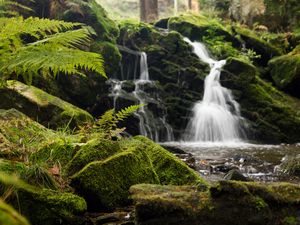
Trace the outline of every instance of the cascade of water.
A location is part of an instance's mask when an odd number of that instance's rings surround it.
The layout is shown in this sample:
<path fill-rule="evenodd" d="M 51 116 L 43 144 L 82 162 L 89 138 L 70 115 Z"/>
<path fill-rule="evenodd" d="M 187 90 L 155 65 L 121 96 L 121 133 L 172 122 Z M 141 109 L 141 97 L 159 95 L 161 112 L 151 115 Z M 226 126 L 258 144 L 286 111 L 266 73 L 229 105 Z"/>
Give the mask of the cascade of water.
<path fill-rule="evenodd" d="M 192 118 L 187 127 L 185 136 L 187 141 L 204 142 L 240 142 L 242 138 L 242 129 L 240 124 L 241 120 L 239 105 L 232 97 L 231 91 L 221 86 L 220 81 L 221 68 L 226 64 L 226 60 L 217 61 L 211 58 L 206 48 L 202 43 L 196 42 L 192 42 L 187 38 L 183 39 L 194 48 L 194 53 L 204 62 L 210 64 L 211 71 L 205 80 L 203 100 L 196 103 L 192 110 L 193 114 Z"/>
<path fill-rule="evenodd" d="M 153 112 L 148 108 L 147 104 L 157 105 L 161 107 L 162 105 L 159 99 L 153 97 L 148 93 L 147 89 L 155 88 L 155 81 L 150 80 L 147 60 L 147 54 L 143 52 L 138 52 L 134 51 L 120 45 L 119 49 L 127 53 L 135 55 L 140 58 L 140 74 L 138 78 L 134 76 L 132 77 L 128 76 L 125 78 L 126 80 L 111 79 L 107 82 L 111 85 L 111 91 L 109 96 L 113 97 L 114 108 L 118 108 L 118 99 L 121 98 L 136 102 L 136 104 L 144 105 L 134 114 L 139 120 L 139 133 L 149 138 L 158 142 L 161 141 L 173 141 L 174 139 L 172 127 L 166 122 L 166 115 L 163 113 L 162 117 L 155 118 Z M 125 90 L 126 82 L 128 83 L 133 82 L 134 86 L 134 90 L 132 91 Z M 136 72 L 134 69 L 134 75 Z"/>

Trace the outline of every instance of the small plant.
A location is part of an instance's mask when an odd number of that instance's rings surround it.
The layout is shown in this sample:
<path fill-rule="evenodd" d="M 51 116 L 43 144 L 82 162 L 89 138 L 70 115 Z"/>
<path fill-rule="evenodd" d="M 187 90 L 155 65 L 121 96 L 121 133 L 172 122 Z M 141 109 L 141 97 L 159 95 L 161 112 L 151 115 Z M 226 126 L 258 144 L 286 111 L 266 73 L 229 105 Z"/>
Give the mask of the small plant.
<path fill-rule="evenodd" d="M 24 176 L 24 180 L 33 185 L 45 188 L 54 189 L 54 190 L 58 189 L 58 185 L 55 180 L 46 168 L 46 166 L 39 164 L 34 164 L 36 165 L 32 165 L 28 168 L 23 176 Z"/>
<path fill-rule="evenodd" d="M 123 121 L 130 116 L 140 108 L 144 106 L 142 105 L 132 105 L 117 112 L 113 109 L 107 111 L 92 125 L 85 125 L 87 126 L 81 128 L 80 133 L 85 135 L 89 133 L 91 134 L 95 133 L 103 135 L 104 138 L 108 138 L 111 139 L 115 137 L 119 137 L 121 133 L 125 131 L 126 128 L 118 128 L 118 124 L 122 121 Z"/>

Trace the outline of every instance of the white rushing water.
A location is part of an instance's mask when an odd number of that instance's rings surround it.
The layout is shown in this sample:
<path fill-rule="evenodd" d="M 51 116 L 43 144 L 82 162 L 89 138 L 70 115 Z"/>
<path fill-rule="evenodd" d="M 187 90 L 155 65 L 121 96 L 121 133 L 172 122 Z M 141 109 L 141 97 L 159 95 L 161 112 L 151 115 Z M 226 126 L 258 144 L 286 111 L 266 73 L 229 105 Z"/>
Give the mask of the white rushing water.
<path fill-rule="evenodd" d="M 206 48 L 202 43 L 190 41 L 187 37 L 185 41 L 194 47 L 194 52 L 199 58 L 202 61 L 209 64 L 211 69 L 209 74 L 205 79 L 203 99 L 195 104 L 192 110 L 193 115 L 187 127 L 185 137 L 186 141 L 195 142 L 227 143 L 238 142 L 242 142 L 242 132 L 240 124 L 241 120 L 239 105 L 232 97 L 231 91 L 222 86 L 220 82 L 220 76 L 222 67 L 226 64 L 226 60 L 217 61 L 211 58 Z"/>
<path fill-rule="evenodd" d="M 118 79 L 112 79 L 108 82 L 111 86 L 110 96 L 113 97 L 114 108 L 118 108 L 118 99 L 124 99 L 128 100 L 133 101 L 137 104 L 144 105 L 134 114 L 139 120 L 139 133 L 155 141 L 170 141 L 174 140 L 173 131 L 171 126 L 167 123 L 165 114 L 161 115 L 162 116 L 156 118 L 151 110 L 149 110 L 147 104 L 150 103 L 156 105 L 161 105 L 160 99 L 157 99 L 145 91 L 147 88 L 151 88 L 155 87 L 155 82 L 150 79 L 147 60 L 147 54 L 144 52 L 138 52 L 125 48 L 127 47 L 120 46 L 119 50 L 125 51 L 125 52 L 136 56 L 139 60 L 139 77 L 136 76 L 136 70 L 134 70 L 133 76 L 129 74 L 125 75 L 121 73 L 121 81 Z M 124 89 L 126 82 L 133 82 L 134 86 L 134 90 L 130 92 Z"/>

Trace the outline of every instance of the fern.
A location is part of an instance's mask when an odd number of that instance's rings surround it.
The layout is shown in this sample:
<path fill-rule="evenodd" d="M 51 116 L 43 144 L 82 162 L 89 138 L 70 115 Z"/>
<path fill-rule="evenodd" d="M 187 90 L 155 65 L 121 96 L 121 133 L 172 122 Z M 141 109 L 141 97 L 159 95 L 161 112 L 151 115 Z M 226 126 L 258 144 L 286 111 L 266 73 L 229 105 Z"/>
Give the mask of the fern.
<path fill-rule="evenodd" d="M 11 74 L 22 75 L 25 81 L 30 83 L 34 75 L 38 75 L 43 72 L 47 73 L 50 72 L 54 77 L 61 73 L 70 75 L 75 74 L 83 75 L 88 70 L 98 73 L 105 77 L 104 64 L 102 56 L 96 53 L 86 52 L 80 49 L 84 46 L 88 46 L 92 39 L 93 31 L 88 27 L 84 27 L 79 23 L 71 23 L 62 21 L 45 19 L 33 18 L 24 19 L 21 17 L 14 18 L 0 18 L 0 74 L 4 80 Z"/>
<path fill-rule="evenodd" d="M 19 1 L 11 0 L 0 0 L 0 17 L 9 16 L 14 16 L 19 15 L 20 12 L 29 12 L 33 11 L 31 8 L 23 4 L 18 2 Z M 29 2 L 34 2 L 33 0 L 29 0 Z"/>
<path fill-rule="evenodd" d="M 117 128 L 119 122 L 123 121 L 130 116 L 140 108 L 144 106 L 142 105 L 133 105 L 118 111 L 120 112 L 115 113 L 115 110 L 113 109 L 106 111 L 95 124 L 93 127 L 94 132 L 100 132 L 106 134 L 107 137 L 111 138 L 115 136 L 117 136 L 125 130 L 125 128 Z"/>

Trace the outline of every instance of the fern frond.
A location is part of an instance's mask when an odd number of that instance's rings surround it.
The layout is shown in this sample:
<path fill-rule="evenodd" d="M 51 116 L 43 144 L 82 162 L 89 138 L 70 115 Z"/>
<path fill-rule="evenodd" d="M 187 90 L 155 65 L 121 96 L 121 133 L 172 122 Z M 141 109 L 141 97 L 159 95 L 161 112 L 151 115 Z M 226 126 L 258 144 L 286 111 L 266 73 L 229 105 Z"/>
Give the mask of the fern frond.
<path fill-rule="evenodd" d="M 19 15 L 20 12 L 29 12 L 33 11 L 31 8 L 15 0 L 0 0 L 0 17 L 3 16 L 15 16 Z M 34 2 L 33 0 L 29 0 L 29 2 Z"/>
<path fill-rule="evenodd" d="M 54 76 L 58 75 L 60 72 L 71 75 L 74 74 L 85 75 L 82 71 L 87 70 L 96 72 L 106 77 L 103 64 L 103 60 L 102 56 L 96 53 L 89 52 L 85 52 L 77 49 L 72 49 L 68 48 L 58 45 L 54 45 L 51 43 L 35 46 L 30 46 L 24 47 L 15 53 L 10 55 L 8 59 L 9 63 L 8 65 L 0 65 L 0 72 L 9 74 L 14 73 L 18 75 L 29 74 L 37 74 L 41 70 L 48 70 L 52 72 Z"/>
<path fill-rule="evenodd" d="M 115 116 L 117 121 L 122 121 L 131 115 L 135 112 L 140 108 L 144 106 L 145 105 L 140 104 L 142 105 L 132 105 L 119 111 Z"/>
<path fill-rule="evenodd" d="M 104 131 L 108 131 L 114 128 L 115 128 L 116 124 L 115 118 L 114 113 L 115 115 L 115 110 L 113 109 L 106 111 L 99 119 L 96 124 L 96 128 L 99 128 L 103 130 Z"/>
<path fill-rule="evenodd" d="M 64 30 L 68 30 L 72 29 L 77 26 L 83 25 L 79 23 L 74 23 L 56 20 L 44 19 L 34 17 L 30 17 L 24 20 L 22 17 L 16 17 L 14 18 L 0 18 L 0 41 L 7 38 L 16 37 L 20 37 L 20 35 L 29 35 L 35 37 L 39 39 L 48 35 L 52 33 L 56 33 L 60 32 Z"/>
<path fill-rule="evenodd" d="M 75 48 L 85 45 L 86 45 L 92 40 L 90 36 L 90 32 L 87 28 L 83 28 L 81 29 L 68 31 L 61 33 L 57 33 L 39 41 L 37 41 L 31 44 L 32 45 L 37 45 L 45 43 L 57 45 L 58 44 L 66 47 Z"/>

